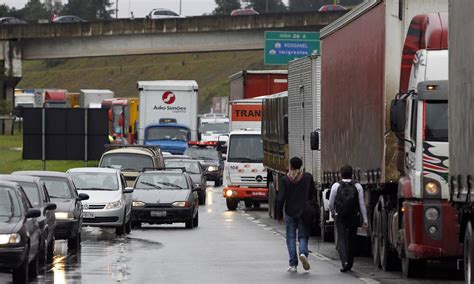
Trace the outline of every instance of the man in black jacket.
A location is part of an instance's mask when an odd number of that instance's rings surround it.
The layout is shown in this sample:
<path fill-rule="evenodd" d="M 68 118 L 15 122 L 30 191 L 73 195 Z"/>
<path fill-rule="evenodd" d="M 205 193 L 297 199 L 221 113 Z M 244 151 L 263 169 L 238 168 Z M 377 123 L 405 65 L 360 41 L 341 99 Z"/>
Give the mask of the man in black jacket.
<path fill-rule="evenodd" d="M 286 237 L 289 256 L 289 265 L 288 272 L 297 272 L 298 259 L 296 248 L 296 238 L 298 233 L 299 247 L 299 259 L 302 263 L 304 269 L 309 271 L 310 267 L 308 260 L 308 240 L 312 221 L 314 217 L 314 212 L 313 207 L 316 200 L 316 195 L 314 181 L 312 175 L 302 170 L 302 160 L 297 157 L 293 157 L 290 161 L 290 170 L 288 174 L 280 179 L 279 191 L 277 196 L 276 209 L 276 215 L 279 222 L 283 222 L 283 208 L 284 206 L 286 229 Z"/>

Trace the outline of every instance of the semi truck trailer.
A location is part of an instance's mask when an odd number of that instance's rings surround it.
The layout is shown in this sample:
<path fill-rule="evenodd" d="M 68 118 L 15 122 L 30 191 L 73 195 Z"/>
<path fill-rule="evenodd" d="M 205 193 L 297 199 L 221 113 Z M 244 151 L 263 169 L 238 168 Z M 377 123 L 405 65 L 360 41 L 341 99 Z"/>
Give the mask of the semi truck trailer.
<path fill-rule="evenodd" d="M 285 91 L 288 89 L 288 82 L 287 80 L 288 74 L 286 70 L 244 70 L 234 74 L 229 77 L 230 85 L 229 100 L 231 101 L 269 95 Z"/>

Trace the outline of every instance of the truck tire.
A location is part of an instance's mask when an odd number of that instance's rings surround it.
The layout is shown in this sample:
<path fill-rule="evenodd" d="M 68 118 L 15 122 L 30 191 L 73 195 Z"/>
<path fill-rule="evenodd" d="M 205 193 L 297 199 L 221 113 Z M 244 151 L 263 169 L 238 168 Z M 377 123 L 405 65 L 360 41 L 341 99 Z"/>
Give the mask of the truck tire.
<path fill-rule="evenodd" d="M 394 269 L 396 256 L 394 254 L 390 249 L 388 235 L 388 214 L 386 210 L 382 209 L 380 211 L 380 224 L 379 226 L 381 229 L 379 237 L 379 242 L 380 264 L 384 271 L 390 271 Z"/>
<path fill-rule="evenodd" d="M 228 210 L 233 211 L 235 211 L 237 208 L 238 204 L 238 200 L 230 198 L 226 198 L 226 203 Z"/>
<path fill-rule="evenodd" d="M 473 283 L 474 279 L 473 254 L 474 256 L 474 243 L 472 223 L 469 221 L 466 226 L 464 238 L 464 269 L 465 283 Z"/>
<path fill-rule="evenodd" d="M 258 201 L 253 201 L 252 203 L 254 208 L 256 209 L 260 208 L 261 203 Z"/>
<path fill-rule="evenodd" d="M 19 267 L 13 270 L 13 272 L 12 279 L 14 284 L 25 284 L 29 282 L 29 277 L 28 279 L 29 271 L 29 246 L 28 244 L 25 250 L 26 250 L 26 254 L 25 258 L 22 263 Z M 38 259 L 38 255 L 37 254 L 36 259 Z"/>
<path fill-rule="evenodd" d="M 380 261 L 379 240 L 379 235 L 381 230 L 380 225 L 380 211 L 379 204 L 378 202 L 374 209 L 372 225 L 372 234 L 371 238 L 372 250 L 373 261 L 375 266 L 379 268 L 381 267 Z"/>
<path fill-rule="evenodd" d="M 249 200 L 244 200 L 245 208 L 247 209 L 252 208 L 252 202 Z"/>
<path fill-rule="evenodd" d="M 275 199 L 276 193 L 274 183 L 271 181 L 268 186 L 268 213 L 270 218 L 272 219 L 276 219 L 275 214 L 275 207 L 276 197 Z"/>

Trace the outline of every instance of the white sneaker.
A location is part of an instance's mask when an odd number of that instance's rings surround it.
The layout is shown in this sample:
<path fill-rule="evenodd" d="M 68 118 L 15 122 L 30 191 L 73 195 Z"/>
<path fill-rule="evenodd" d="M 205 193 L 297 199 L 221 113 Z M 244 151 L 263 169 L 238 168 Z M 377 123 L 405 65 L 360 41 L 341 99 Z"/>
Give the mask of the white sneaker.
<path fill-rule="evenodd" d="M 287 270 L 287 272 L 297 272 L 297 267 L 295 266 L 290 266 Z"/>
<path fill-rule="evenodd" d="M 304 269 L 307 270 L 311 269 L 310 268 L 310 265 L 308 261 L 308 259 L 304 254 L 300 254 L 300 257 L 299 258 L 302 264 Z"/>

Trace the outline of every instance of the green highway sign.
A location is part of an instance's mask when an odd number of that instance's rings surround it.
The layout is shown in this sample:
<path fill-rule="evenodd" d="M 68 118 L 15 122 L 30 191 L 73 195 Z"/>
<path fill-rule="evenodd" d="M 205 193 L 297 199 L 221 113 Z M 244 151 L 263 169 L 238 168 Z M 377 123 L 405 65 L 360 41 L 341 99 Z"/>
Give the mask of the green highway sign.
<path fill-rule="evenodd" d="M 266 31 L 265 36 L 264 65 L 286 65 L 289 61 L 316 53 L 320 53 L 320 37 L 319 32 L 296 32 L 274 31 Z"/>

